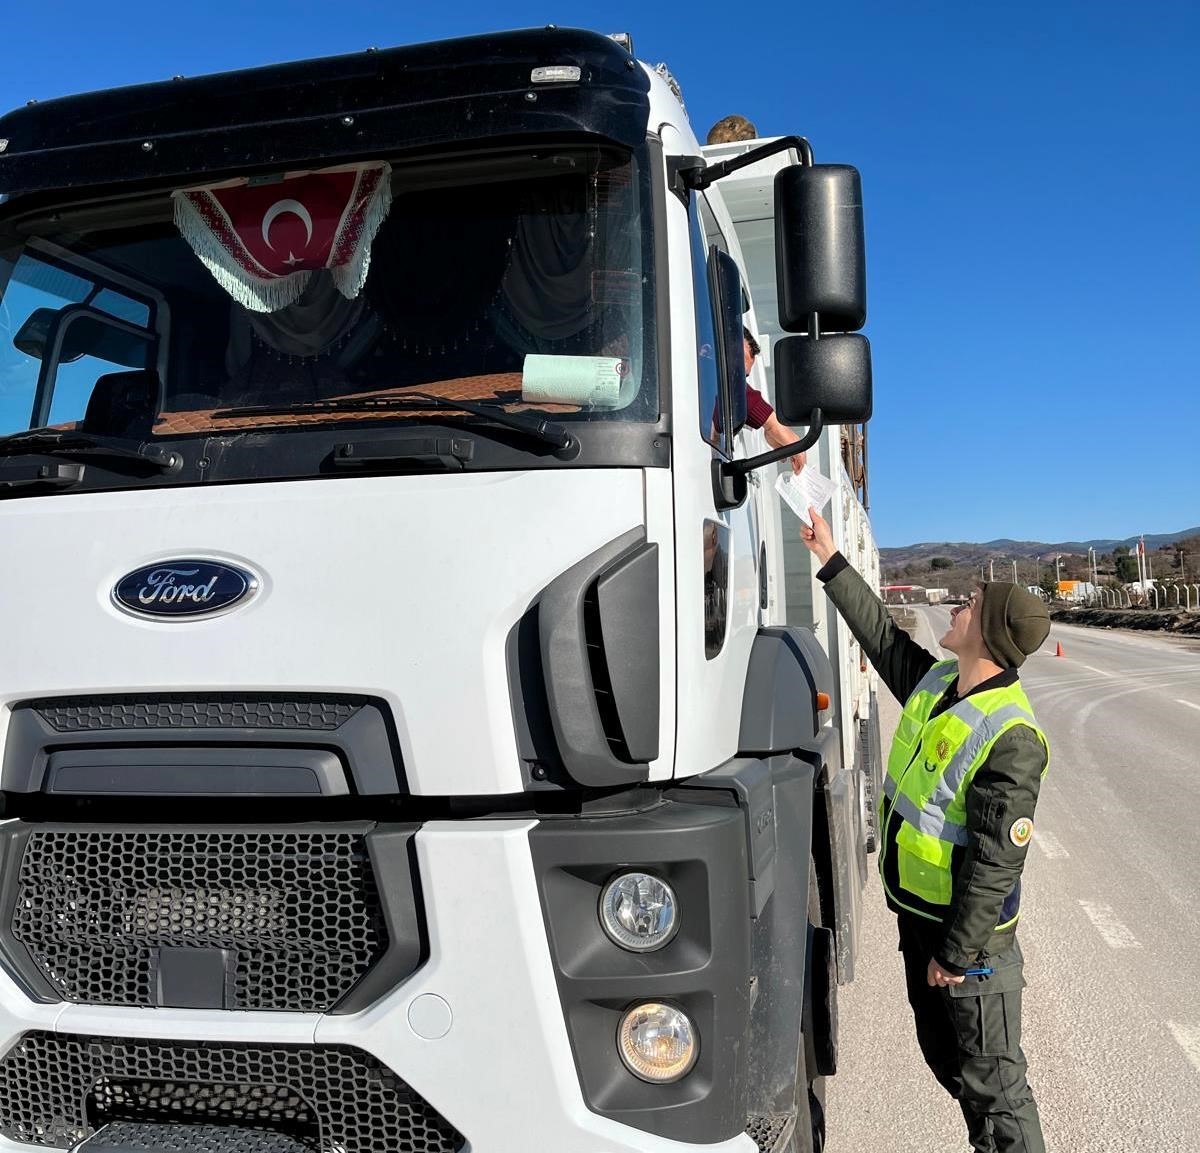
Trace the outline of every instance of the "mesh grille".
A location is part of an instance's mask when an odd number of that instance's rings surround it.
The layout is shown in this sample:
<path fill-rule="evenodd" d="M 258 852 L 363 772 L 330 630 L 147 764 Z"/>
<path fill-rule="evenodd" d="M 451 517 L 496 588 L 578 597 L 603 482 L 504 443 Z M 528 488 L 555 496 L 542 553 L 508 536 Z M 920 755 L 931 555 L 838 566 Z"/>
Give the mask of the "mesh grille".
<path fill-rule="evenodd" d="M 288 1137 L 305 1148 L 361 1153 L 453 1153 L 464 1145 L 464 1138 L 405 1082 L 368 1055 L 346 1047 L 246 1046 L 123 1040 L 38 1032 L 26 1034 L 0 1063 L 0 1136 L 41 1147 L 68 1148 L 101 1126 L 114 1122 L 228 1125 L 266 1130 Z"/>
<path fill-rule="evenodd" d="M 383 955 L 389 942 L 362 832 L 318 831 L 177 830 L 34 830 L 22 856 L 12 930 L 63 1000 L 93 1004 L 143 1006 L 157 1005 L 157 963 L 159 947 L 223 949 L 229 953 L 225 1007 L 236 1009 L 323 1011 L 332 1008 Z"/>
<path fill-rule="evenodd" d="M 795 1116 L 791 1114 L 752 1114 L 747 1117 L 746 1134 L 754 1140 L 760 1153 L 774 1153 L 785 1134 L 790 1132 Z"/>
<path fill-rule="evenodd" d="M 219 1125 L 139 1124 L 115 1122 L 107 1125 L 84 1145 L 78 1147 L 77 1153 L 167 1153 L 310 1153 L 312 1146 L 280 1132 Z"/>
<path fill-rule="evenodd" d="M 361 707 L 360 701 L 344 698 L 305 697 L 291 698 L 242 697 L 227 695 L 207 695 L 203 697 L 180 696 L 147 698 L 127 697 L 96 698 L 63 698 L 33 702 L 33 708 L 55 730 L 61 732 L 134 729 L 181 730 L 224 728 L 248 728 L 298 730 L 335 730 Z"/>

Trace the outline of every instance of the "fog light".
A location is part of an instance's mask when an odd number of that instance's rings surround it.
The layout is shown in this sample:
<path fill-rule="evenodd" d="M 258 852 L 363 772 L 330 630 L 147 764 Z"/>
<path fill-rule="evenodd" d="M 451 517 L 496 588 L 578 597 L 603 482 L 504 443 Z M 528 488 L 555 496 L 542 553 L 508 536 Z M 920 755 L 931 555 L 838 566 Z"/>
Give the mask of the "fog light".
<path fill-rule="evenodd" d="M 622 1018 L 618 1033 L 618 1047 L 622 1059 L 631 1072 L 641 1079 L 653 1083 L 667 1083 L 679 1080 L 691 1070 L 698 1055 L 698 1041 L 693 1024 L 682 1011 L 665 1004 L 651 1002 L 632 1007 Z"/>
<path fill-rule="evenodd" d="M 605 932 L 616 943 L 627 950 L 643 952 L 662 948 L 674 935 L 678 926 L 677 906 L 674 892 L 667 883 L 649 873 L 631 872 L 614 877 L 603 890 L 600 903 L 600 920 Z"/>

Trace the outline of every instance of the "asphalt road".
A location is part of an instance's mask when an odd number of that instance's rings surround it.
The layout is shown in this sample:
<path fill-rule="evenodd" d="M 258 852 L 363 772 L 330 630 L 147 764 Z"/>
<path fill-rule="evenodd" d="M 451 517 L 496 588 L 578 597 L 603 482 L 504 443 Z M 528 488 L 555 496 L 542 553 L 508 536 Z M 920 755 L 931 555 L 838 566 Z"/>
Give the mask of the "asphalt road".
<path fill-rule="evenodd" d="M 1049 1150 L 1059 1153 L 1200 1153 L 1200 758 L 1200 643 L 1055 624 L 1046 645 L 1022 669 L 1022 680 L 1051 743 L 1051 762 L 1039 804 L 1026 871 L 1021 939 L 1027 961 L 1023 1040 Z M 828 1084 L 828 1153 L 874 1150 L 962 1151 L 968 1148 L 959 1112 L 923 1066 L 913 1035 L 892 922 L 873 872 L 868 892 L 863 951 L 855 984 L 840 991 L 841 1035 L 840 1071 Z M 934 650 L 949 621 L 948 609 L 920 608 L 917 640 Z M 885 751 L 900 708 L 884 692 Z"/>

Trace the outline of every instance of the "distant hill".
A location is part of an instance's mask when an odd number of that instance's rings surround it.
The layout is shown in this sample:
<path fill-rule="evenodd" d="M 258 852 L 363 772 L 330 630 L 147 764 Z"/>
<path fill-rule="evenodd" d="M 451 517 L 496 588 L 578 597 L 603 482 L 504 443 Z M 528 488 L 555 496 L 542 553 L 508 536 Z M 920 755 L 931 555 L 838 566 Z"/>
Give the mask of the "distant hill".
<path fill-rule="evenodd" d="M 1133 548 L 1139 538 L 1133 536 L 1125 538 L 1106 538 L 1081 541 L 1053 542 L 1020 541 L 1004 538 L 979 543 L 969 542 L 925 542 L 904 546 L 879 549 L 884 563 L 894 565 L 920 563 L 934 557 L 945 557 L 957 563 L 978 563 L 982 558 L 1045 557 L 1056 553 L 1086 555 L 1090 546 L 1100 553 L 1109 553 L 1116 547 L 1123 545 Z M 1200 536 L 1200 525 L 1172 533 L 1158 534 L 1146 534 L 1144 538 L 1147 549 L 1154 549 L 1194 536 Z"/>

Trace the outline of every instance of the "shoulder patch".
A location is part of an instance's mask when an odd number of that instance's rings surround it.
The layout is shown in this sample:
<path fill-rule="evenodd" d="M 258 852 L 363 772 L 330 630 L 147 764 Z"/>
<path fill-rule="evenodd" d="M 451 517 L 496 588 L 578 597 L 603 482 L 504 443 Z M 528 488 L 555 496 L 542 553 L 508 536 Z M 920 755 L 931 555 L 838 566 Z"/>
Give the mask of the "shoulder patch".
<path fill-rule="evenodd" d="M 1033 823 L 1030 818 L 1022 817 L 1013 822 L 1009 830 L 1009 839 L 1017 848 L 1024 848 L 1029 842 L 1033 833 Z"/>

